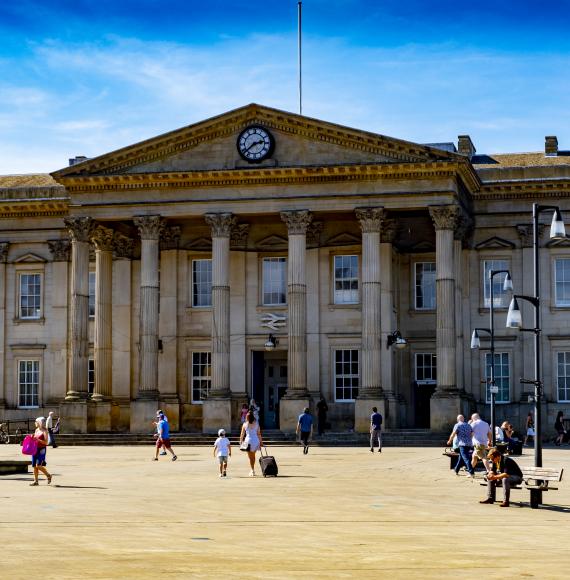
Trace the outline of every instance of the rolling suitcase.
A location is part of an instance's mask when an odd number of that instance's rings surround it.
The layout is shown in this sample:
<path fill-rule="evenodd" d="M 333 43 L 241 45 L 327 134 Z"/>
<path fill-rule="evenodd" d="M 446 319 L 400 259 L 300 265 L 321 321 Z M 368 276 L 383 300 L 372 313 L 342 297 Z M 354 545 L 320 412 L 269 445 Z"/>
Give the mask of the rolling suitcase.
<path fill-rule="evenodd" d="M 266 449 L 266 455 L 263 455 L 263 446 L 260 450 L 261 455 L 259 459 L 260 468 L 264 477 L 271 476 L 278 476 L 278 467 L 275 459 L 273 456 L 269 456 Z"/>

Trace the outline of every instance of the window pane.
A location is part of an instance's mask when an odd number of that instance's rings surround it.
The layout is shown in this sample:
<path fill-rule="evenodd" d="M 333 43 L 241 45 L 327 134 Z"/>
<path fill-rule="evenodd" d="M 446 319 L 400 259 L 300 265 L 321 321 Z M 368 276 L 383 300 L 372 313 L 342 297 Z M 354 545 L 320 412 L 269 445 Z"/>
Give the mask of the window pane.
<path fill-rule="evenodd" d="M 264 258 L 262 264 L 263 292 L 263 296 L 262 300 L 264 305 L 281 305 L 286 304 L 287 288 L 287 259 L 284 257 L 273 257 L 269 258 Z"/>
<path fill-rule="evenodd" d="M 484 287 L 484 303 L 485 307 L 489 307 L 490 303 L 490 283 L 489 274 L 492 270 L 496 271 L 508 269 L 508 262 L 504 260 L 485 260 L 484 263 L 483 273 L 484 277 L 483 283 Z M 504 282 L 506 277 L 506 273 L 494 275 L 493 282 L 493 291 L 494 307 L 507 307 L 507 293 L 503 288 Z"/>
<path fill-rule="evenodd" d="M 335 397 L 336 401 L 353 401 L 358 395 L 359 379 L 358 350 L 335 350 Z"/>
<path fill-rule="evenodd" d="M 40 274 L 20 274 L 20 318 L 40 318 L 41 314 L 41 278 Z"/>
<path fill-rule="evenodd" d="M 509 353 L 495 353 L 494 362 L 494 369 L 495 383 L 499 390 L 495 397 L 496 403 L 506 403 L 510 401 L 510 380 L 509 357 Z M 489 380 L 491 376 L 491 363 L 492 359 L 490 353 L 485 353 L 485 367 L 486 393 L 486 398 L 487 402 L 491 401 L 490 385 Z"/>
<path fill-rule="evenodd" d="M 192 307 L 208 307 L 212 305 L 212 263 L 211 259 L 192 260 Z"/>
<path fill-rule="evenodd" d="M 18 374 L 19 378 L 18 389 L 18 405 L 21 407 L 39 407 L 39 361 L 19 361 L 19 370 Z"/>
<path fill-rule="evenodd" d="M 570 352 L 559 352 L 557 355 L 557 370 L 558 368 L 557 377 L 557 394 L 559 402 L 570 402 Z"/>
<path fill-rule="evenodd" d="M 192 363 L 191 390 L 192 402 L 197 403 L 203 402 L 207 397 L 210 389 L 211 379 L 211 352 L 192 352 Z"/>
<path fill-rule="evenodd" d="M 416 309 L 435 309 L 436 305 L 436 266 L 435 262 L 428 262 L 424 263 L 415 263 L 415 305 Z"/>
<path fill-rule="evenodd" d="M 334 273 L 334 304 L 357 304 L 359 299 L 358 292 L 358 256 L 352 255 L 335 256 L 333 269 Z"/>
<path fill-rule="evenodd" d="M 416 382 L 419 383 L 431 384 L 435 383 L 437 379 L 436 366 L 436 355 L 433 353 L 416 353 L 415 358 L 415 372 Z"/>
<path fill-rule="evenodd" d="M 555 259 L 555 302 L 556 306 L 566 307 L 570 305 L 570 259 Z"/>

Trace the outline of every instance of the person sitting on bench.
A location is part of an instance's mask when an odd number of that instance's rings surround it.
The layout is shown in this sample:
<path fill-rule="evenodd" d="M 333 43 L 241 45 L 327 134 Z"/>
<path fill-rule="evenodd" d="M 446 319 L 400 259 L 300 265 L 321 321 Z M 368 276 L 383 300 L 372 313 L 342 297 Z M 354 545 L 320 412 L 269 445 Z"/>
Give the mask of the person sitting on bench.
<path fill-rule="evenodd" d="M 502 481 L 503 493 L 503 500 L 500 507 L 509 507 L 510 503 L 510 490 L 511 486 L 519 485 L 523 482 L 522 472 L 516 462 L 509 457 L 502 455 L 500 451 L 496 448 L 492 448 L 486 457 L 491 461 L 495 468 L 495 472 L 489 470 L 486 477 L 487 481 L 487 499 L 479 501 L 482 504 L 494 504 L 495 490 L 498 481 Z"/>

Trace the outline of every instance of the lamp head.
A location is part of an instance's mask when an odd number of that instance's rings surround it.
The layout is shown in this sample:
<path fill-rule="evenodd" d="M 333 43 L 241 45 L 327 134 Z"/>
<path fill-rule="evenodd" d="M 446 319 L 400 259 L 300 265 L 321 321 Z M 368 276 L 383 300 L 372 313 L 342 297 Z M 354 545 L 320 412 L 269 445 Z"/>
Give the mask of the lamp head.
<path fill-rule="evenodd" d="M 402 336 L 399 330 L 397 330 L 388 335 L 387 340 L 387 348 L 393 345 L 397 350 L 402 350 L 408 345 L 408 341 Z"/>
<path fill-rule="evenodd" d="M 554 212 L 551 224 L 550 233 L 550 239 L 562 239 L 566 238 L 565 226 L 562 218 L 560 210 L 557 207 Z"/>
<path fill-rule="evenodd" d="M 512 279 L 510 275 L 511 274 L 507 272 L 504 282 L 503 286 L 503 290 L 506 291 L 513 291 L 513 286 Z"/>
<path fill-rule="evenodd" d="M 479 349 L 480 347 L 480 338 L 477 330 L 474 330 L 472 334 L 471 343 L 471 349 Z"/>
<path fill-rule="evenodd" d="M 270 334 L 267 341 L 265 342 L 264 347 L 266 351 L 272 351 L 274 350 L 276 346 L 278 341 L 277 340 L 272 334 Z"/>
<path fill-rule="evenodd" d="M 520 329 L 522 326 L 522 315 L 516 298 L 512 298 L 507 315 L 506 326 L 508 328 L 515 328 Z"/>

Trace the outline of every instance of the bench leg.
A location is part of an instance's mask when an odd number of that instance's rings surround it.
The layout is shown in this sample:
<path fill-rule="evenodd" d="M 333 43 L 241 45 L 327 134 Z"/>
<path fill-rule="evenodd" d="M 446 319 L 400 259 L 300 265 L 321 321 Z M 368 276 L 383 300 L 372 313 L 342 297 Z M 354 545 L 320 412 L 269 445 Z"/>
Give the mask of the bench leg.
<path fill-rule="evenodd" d="M 542 502 L 542 491 L 537 489 L 531 489 L 530 492 L 530 502 L 531 508 L 536 509 L 537 509 Z"/>

